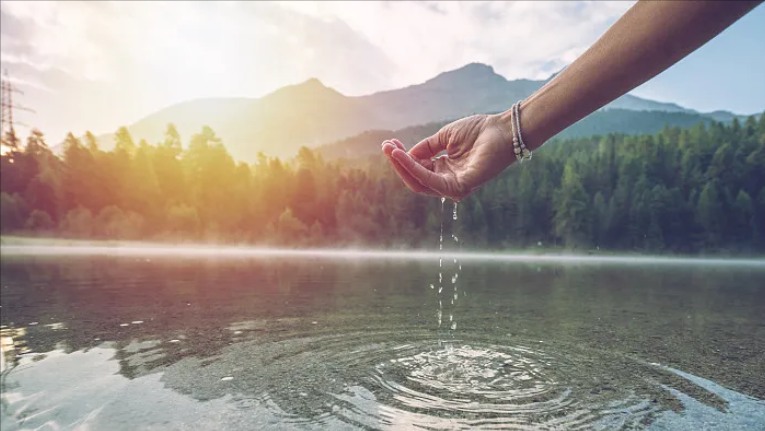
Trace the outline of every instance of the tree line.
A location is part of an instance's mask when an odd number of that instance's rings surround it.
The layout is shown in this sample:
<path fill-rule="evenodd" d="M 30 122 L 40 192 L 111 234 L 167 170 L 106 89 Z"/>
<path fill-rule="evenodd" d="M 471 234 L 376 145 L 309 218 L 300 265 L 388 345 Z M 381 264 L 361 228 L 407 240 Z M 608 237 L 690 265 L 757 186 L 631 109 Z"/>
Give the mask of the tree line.
<path fill-rule="evenodd" d="M 115 133 L 115 149 L 103 152 L 92 132 L 80 139 L 68 134 L 60 157 L 53 154 L 40 130 L 33 130 L 22 147 L 13 135 L 7 138 L 11 150 L 1 156 L 1 233 L 73 238 L 238 243 L 296 247 L 436 248 L 442 219 L 451 221 L 451 202 L 442 212 L 440 199 L 417 195 L 407 190 L 381 155 L 355 159 L 325 160 L 319 152 L 303 147 L 294 158 L 283 160 L 259 153 L 256 163 L 235 162 L 211 127 L 205 127 L 184 145 L 174 125 L 168 124 L 164 140 L 153 145 L 141 139 L 137 144 L 124 126 Z M 466 248 L 481 249 L 556 248 L 677 253 L 761 253 L 765 251 L 765 113 L 742 122 L 700 124 L 686 129 L 667 127 L 655 134 L 632 135 L 618 134 L 551 141 L 535 153 L 532 161 L 511 167 L 458 205 L 459 222 L 452 226 Z"/>

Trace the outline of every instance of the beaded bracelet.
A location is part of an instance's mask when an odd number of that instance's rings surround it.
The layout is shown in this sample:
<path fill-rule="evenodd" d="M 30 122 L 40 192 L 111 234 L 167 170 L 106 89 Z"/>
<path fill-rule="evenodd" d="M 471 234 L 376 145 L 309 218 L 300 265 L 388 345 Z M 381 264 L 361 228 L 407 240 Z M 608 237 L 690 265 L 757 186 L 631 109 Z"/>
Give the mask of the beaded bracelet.
<path fill-rule="evenodd" d="M 519 111 L 520 101 L 512 105 L 512 117 L 516 121 L 511 121 L 511 126 L 513 138 L 513 146 L 516 159 L 522 163 L 525 159 L 532 159 L 532 152 L 528 150 L 523 141 L 520 124 L 520 109 Z"/>

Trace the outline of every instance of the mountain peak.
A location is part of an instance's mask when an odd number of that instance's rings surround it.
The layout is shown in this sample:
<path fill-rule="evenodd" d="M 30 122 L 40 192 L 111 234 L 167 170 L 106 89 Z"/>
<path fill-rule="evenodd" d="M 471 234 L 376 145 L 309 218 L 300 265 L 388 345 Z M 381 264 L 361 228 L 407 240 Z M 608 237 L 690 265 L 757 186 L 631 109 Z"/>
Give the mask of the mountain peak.
<path fill-rule="evenodd" d="M 473 62 L 465 65 L 459 68 L 449 71 L 443 73 L 440 75 L 459 75 L 473 77 L 495 76 L 499 76 L 495 71 L 493 67 L 483 63 Z"/>
<path fill-rule="evenodd" d="M 302 83 L 297 85 L 299 86 L 309 88 L 327 88 L 318 78 L 312 77 Z"/>
<path fill-rule="evenodd" d="M 300 83 L 283 87 L 265 97 L 273 97 L 277 96 L 282 97 L 307 97 L 311 98 L 322 97 L 332 97 L 343 96 L 339 92 L 332 88 L 325 85 L 317 78 L 310 78 Z"/>
<path fill-rule="evenodd" d="M 471 62 L 457 69 L 441 73 L 427 82 L 444 83 L 448 85 L 470 84 L 474 84 L 478 82 L 495 81 L 506 82 L 505 78 L 495 72 L 492 66 L 483 63 Z"/>
<path fill-rule="evenodd" d="M 489 73 L 494 74 L 495 72 L 492 66 L 483 63 L 477 62 L 471 62 L 455 70 L 460 70 L 469 71 L 477 73 Z"/>

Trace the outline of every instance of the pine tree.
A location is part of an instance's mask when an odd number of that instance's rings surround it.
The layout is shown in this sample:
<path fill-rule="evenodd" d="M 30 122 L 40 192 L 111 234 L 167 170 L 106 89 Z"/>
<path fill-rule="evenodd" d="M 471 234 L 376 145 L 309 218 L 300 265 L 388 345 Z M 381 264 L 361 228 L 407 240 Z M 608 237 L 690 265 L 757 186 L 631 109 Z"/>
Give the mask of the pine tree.
<path fill-rule="evenodd" d="M 555 214 L 554 218 L 556 235 L 562 239 L 567 246 L 585 246 L 590 238 L 591 222 L 591 213 L 587 196 L 576 171 L 576 167 L 570 160 L 565 167 L 560 189 L 555 191 Z"/>
<path fill-rule="evenodd" d="M 73 209 L 81 206 L 92 210 L 98 208 L 97 178 L 93 175 L 97 170 L 97 166 L 95 160 L 89 150 L 83 146 L 79 140 L 69 133 L 64 143 L 64 155 L 63 160 L 66 167 L 63 186 L 64 190 L 65 206 L 68 209 Z"/>
<path fill-rule="evenodd" d="M 594 244 L 599 247 L 604 247 L 606 243 L 607 233 L 609 229 L 608 222 L 608 206 L 602 193 L 598 191 L 595 196 L 593 203 L 593 225 L 592 229 Z"/>
<path fill-rule="evenodd" d="M 721 240 L 721 236 L 723 209 L 718 190 L 718 183 L 716 179 L 707 183 L 703 189 L 700 195 L 696 211 L 696 217 L 698 224 L 703 228 L 706 237 L 705 244 L 709 249 L 718 246 Z"/>
<path fill-rule="evenodd" d="M 732 236 L 735 244 L 747 250 L 753 239 L 752 236 L 755 231 L 754 214 L 754 210 L 751 198 L 744 190 L 740 190 L 736 198 L 733 210 L 734 210 L 731 226 L 733 235 Z"/>

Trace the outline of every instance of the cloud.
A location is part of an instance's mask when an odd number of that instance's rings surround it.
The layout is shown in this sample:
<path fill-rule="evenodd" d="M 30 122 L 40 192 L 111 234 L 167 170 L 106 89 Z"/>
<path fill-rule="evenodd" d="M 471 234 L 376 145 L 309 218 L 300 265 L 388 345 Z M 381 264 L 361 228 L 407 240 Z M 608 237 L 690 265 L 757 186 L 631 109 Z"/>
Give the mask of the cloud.
<path fill-rule="evenodd" d="M 201 74 L 237 73 L 241 80 L 259 76 L 272 87 L 315 76 L 345 92 L 354 94 L 420 82 L 443 71 L 475 61 L 488 63 L 510 78 L 540 78 L 571 61 L 584 51 L 607 26 L 630 6 L 631 2 L 257 2 L 43 2 L 8 1 L 2 3 L 3 27 L 10 26 L 9 40 L 25 39 L 26 45 L 18 46 L 4 43 L 3 50 L 39 67 L 56 67 L 84 79 L 112 82 L 126 75 L 154 65 L 168 66 L 168 58 L 177 58 L 181 66 L 196 68 Z"/>
<path fill-rule="evenodd" d="M 445 70 L 459 67 L 470 62 L 482 62 L 490 64 L 500 73 L 509 78 L 544 78 L 571 62 L 592 44 L 600 34 L 635 2 L 446 2 L 324 2 L 318 3 L 296 2 L 280 2 L 283 6 L 307 15 L 328 19 L 335 17 L 341 19 L 351 28 L 380 48 L 397 67 L 395 75 L 391 77 L 389 85 L 394 87 L 421 82 Z"/>
<path fill-rule="evenodd" d="M 0 5 L 0 61 L 26 85 L 56 90 L 58 99 L 47 100 L 41 92 L 31 103 L 45 105 L 36 118 L 60 134 L 62 128 L 112 130 L 173 103 L 200 97 L 257 97 L 281 87 L 315 77 L 346 95 L 359 95 L 423 82 L 441 72 L 472 62 L 488 63 L 508 78 L 545 78 L 579 56 L 633 2 L 440 2 L 229 2 L 179 2 L 157 1 L 135 2 L 55 2 L 3 1 Z M 54 112 L 53 107 L 65 106 L 64 96 L 78 101 L 78 109 Z M 99 105 L 109 103 L 109 110 Z"/>

